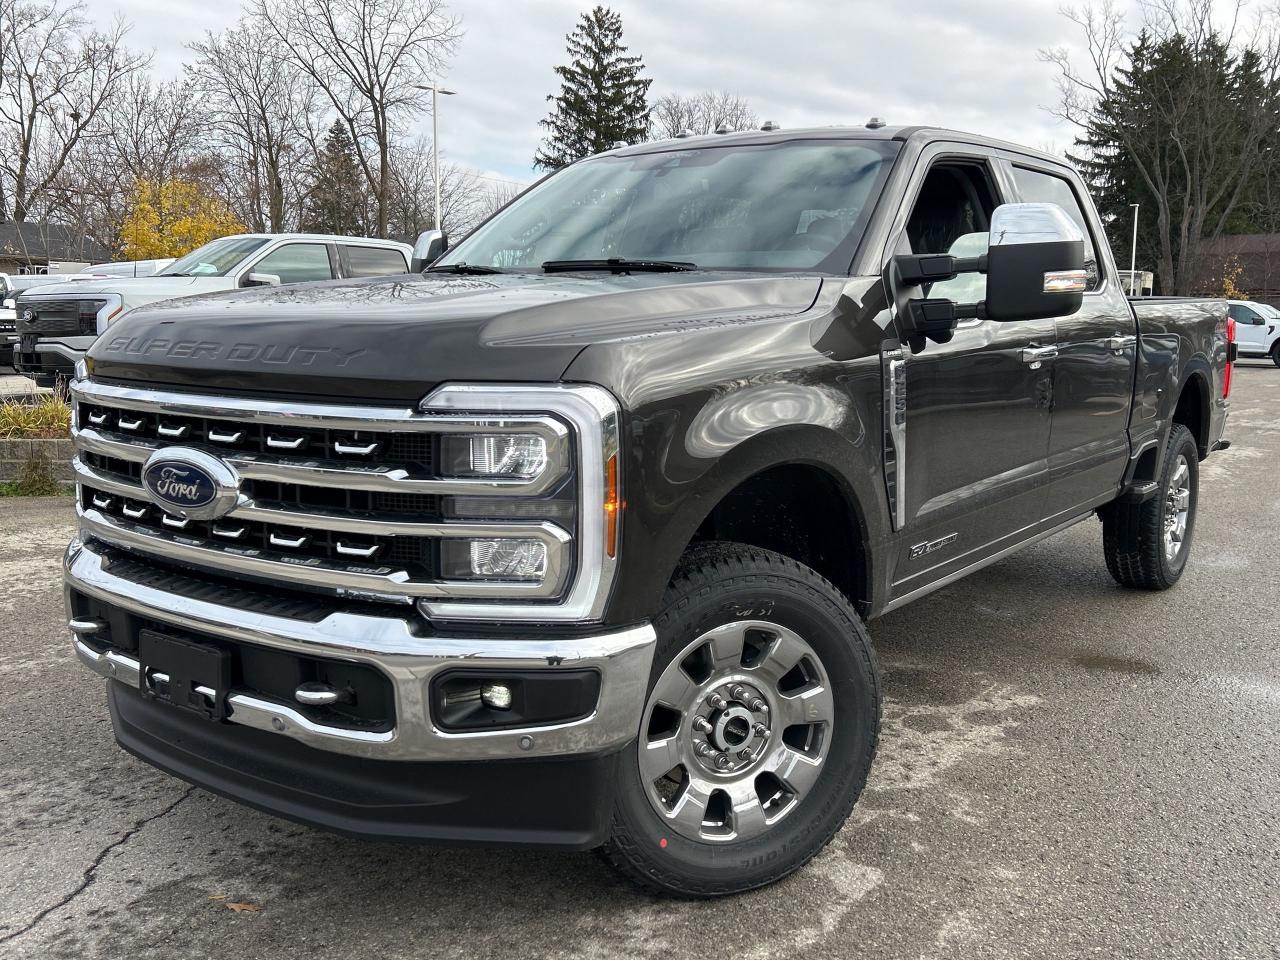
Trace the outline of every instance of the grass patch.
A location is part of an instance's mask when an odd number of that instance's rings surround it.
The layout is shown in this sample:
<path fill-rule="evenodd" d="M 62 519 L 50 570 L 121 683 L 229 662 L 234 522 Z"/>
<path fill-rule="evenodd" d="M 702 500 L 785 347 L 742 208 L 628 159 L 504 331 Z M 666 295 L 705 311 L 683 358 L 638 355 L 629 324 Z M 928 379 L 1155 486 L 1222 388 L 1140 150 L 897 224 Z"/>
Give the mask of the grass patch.
<path fill-rule="evenodd" d="M 24 462 L 18 477 L 14 480 L 0 483 L 0 496 L 20 496 L 43 497 L 66 495 L 74 493 L 74 487 L 60 482 L 54 478 L 50 462 L 46 457 L 34 457 Z"/>
<path fill-rule="evenodd" d="M 71 407 L 65 391 L 59 390 L 49 394 L 42 394 L 32 399 L 11 399 L 0 402 L 0 440 L 11 439 L 66 439 L 70 433 Z"/>

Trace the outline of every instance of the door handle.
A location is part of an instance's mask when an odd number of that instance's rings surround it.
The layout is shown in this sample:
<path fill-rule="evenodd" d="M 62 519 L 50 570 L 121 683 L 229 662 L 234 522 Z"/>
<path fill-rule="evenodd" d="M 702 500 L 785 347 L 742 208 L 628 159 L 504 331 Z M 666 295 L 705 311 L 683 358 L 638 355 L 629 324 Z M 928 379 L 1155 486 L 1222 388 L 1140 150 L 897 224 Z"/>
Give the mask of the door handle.
<path fill-rule="evenodd" d="M 1048 347 L 1028 348 L 1023 348 L 1021 352 L 1021 358 L 1024 363 L 1030 364 L 1035 367 L 1044 360 L 1053 358 L 1058 356 L 1059 351 L 1057 346 L 1046 346 Z"/>
<path fill-rule="evenodd" d="M 1107 345 L 1109 349 L 1117 353 L 1121 353 L 1127 348 L 1136 343 L 1137 339 L 1135 335 L 1118 335 L 1110 337 L 1107 341 Z"/>

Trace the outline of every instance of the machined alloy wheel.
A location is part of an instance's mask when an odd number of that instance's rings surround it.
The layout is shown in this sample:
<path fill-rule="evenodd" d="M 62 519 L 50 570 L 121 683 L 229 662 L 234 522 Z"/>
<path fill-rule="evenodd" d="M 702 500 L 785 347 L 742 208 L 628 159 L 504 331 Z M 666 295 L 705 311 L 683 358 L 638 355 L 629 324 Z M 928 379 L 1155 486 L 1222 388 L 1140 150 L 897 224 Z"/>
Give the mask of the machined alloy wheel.
<path fill-rule="evenodd" d="M 638 761 L 649 801 L 674 832 L 705 843 L 744 840 L 759 836 L 794 810 L 816 782 L 826 760 L 834 709 L 831 685 L 819 656 L 798 633 L 780 624 L 759 620 L 742 620 L 719 626 L 699 636 L 669 663 L 656 682 L 645 710 Z"/>
<path fill-rule="evenodd" d="M 673 575 L 654 621 L 657 638 L 646 703 L 636 739 L 620 757 L 609 840 L 600 855 L 626 876 L 650 891 L 688 897 L 713 897 L 752 889 L 785 877 L 818 853 L 845 821 L 864 786 L 878 740 L 880 709 L 879 674 L 865 626 L 845 595 L 811 568 L 770 550 L 734 543 L 710 542 L 689 548 Z"/>
<path fill-rule="evenodd" d="M 1186 454 L 1179 454 L 1168 485 L 1165 504 L 1164 533 L 1164 550 L 1166 559 L 1171 561 L 1177 558 L 1186 538 L 1191 499 L 1190 469 Z"/>

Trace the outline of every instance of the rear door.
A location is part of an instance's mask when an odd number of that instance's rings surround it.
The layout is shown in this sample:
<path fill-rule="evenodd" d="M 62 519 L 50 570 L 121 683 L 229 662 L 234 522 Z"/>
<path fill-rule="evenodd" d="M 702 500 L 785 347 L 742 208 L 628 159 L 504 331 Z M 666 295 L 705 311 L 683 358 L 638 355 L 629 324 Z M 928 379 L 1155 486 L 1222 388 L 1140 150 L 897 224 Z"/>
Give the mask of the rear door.
<path fill-rule="evenodd" d="M 409 269 L 409 264 L 403 252 L 397 248 L 348 243 L 341 245 L 345 276 L 352 278 L 404 275 Z"/>
<path fill-rule="evenodd" d="M 1078 185 L 1063 169 L 1029 159 L 1012 161 L 1011 175 L 1021 202 L 1055 202 L 1084 232 L 1089 285 L 1079 312 L 1056 320 L 1057 353 L 1052 376 L 1052 419 L 1048 455 L 1049 480 L 1046 519 L 1073 516 L 1115 495 L 1126 469 L 1129 453 L 1129 421 L 1137 347 L 1137 323 L 1108 254 L 1107 241 Z"/>
<path fill-rule="evenodd" d="M 904 452 L 895 465 L 902 536 L 894 578 L 899 597 L 979 560 L 1024 537 L 1040 518 L 1049 431 L 1049 394 L 1055 331 L 1053 320 L 1001 323 L 988 320 L 961 321 L 950 343 L 930 343 L 918 354 L 903 346 L 905 407 Z M 971 257 L 986 252 L 990 213 L 1008 197 L 991 157 L 960 144 L 936 144 L 924 151 L 908 188 L 890 253 L 949 253 Z M 941 297 L 972 304 L 985 298 L 985 276 L 971 273 L 921 290 L 916 296 Z"/>

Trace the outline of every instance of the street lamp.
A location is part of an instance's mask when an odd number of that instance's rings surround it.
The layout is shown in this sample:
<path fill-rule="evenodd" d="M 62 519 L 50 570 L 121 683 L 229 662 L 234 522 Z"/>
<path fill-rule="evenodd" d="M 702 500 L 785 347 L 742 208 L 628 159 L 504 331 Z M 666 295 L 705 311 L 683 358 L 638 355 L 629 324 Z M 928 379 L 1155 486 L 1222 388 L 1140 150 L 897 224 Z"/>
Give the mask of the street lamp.
<path fill-rule="evenodd" d="M 1136 268 L 1136 246 L 1138 226 L 1138 215 L 1140 204 L 1136 203 L 1129 204 L 1133 210 L 1133 222 L 1131 252 L 1130 287 L 1130 296 L 1135 296 Z"/>
<path fill-rule="evenodd" d="M 430 90 L 432 94 L 433 144 L 433 168 L 434 202 L 433 212 L 434 228 L 441 229 L 441 211 L 440 174 L 438 143 L 438 95 L 455 95 L 457 92 L 442 87 L 434 80 L 428 85 L 416 85 L 418 89 Z"/>

